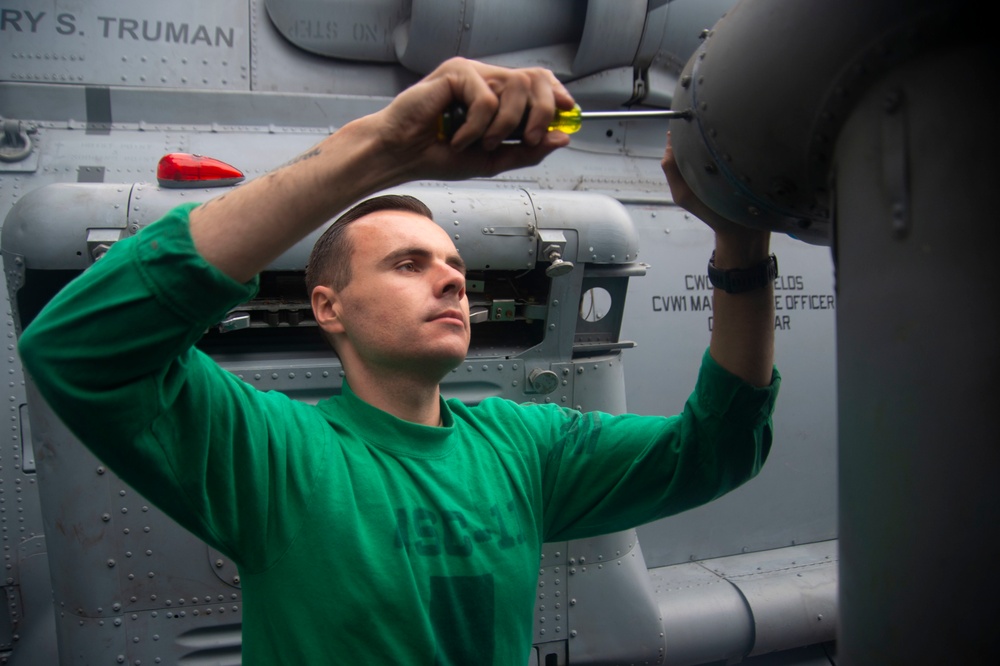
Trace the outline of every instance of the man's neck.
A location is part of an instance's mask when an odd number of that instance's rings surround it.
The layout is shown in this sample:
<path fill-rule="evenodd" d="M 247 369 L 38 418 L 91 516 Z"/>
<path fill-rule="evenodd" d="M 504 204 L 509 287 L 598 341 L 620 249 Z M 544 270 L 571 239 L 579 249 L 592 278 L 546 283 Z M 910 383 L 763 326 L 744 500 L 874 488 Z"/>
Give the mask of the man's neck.
<path fill-rule="evenodd" d="M 396 372 L 386 375 L 368 372 L 348 372 L 347 378 L 353 393 L 369 404 L 398 418 L 414 423 L 431 426 L 437 426 L 442 424 L 439 383 L 422 378 L 416 378 Z"/>

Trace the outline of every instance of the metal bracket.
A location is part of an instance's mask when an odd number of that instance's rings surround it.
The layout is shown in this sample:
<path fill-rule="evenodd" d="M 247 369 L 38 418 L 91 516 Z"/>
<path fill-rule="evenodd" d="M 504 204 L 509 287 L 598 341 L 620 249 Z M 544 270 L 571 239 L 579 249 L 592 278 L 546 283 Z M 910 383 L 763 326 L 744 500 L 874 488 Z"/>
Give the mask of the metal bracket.
<path fill-rule="evenodd" d="M 910 188 L 908 168 L 909 157 L 907 146 L 908 141 L 905 108 L 905 99 L 901 90 L 895 89 L 888 92 L 884 101 L 884 113 L 882 125 L 882 140 L 883 146 L 882 157 L 883 179 L 890 201 L 891 230 L 894 236 L 900 240 L 908 235 L 911 227 L 910 198 Z"/>
<path fill-rule="evenodd" d="M 632 96 L 623 105 L 627 107 L 637 104 L 643 101 L 647 95 L 649 90 L 648 78 L 648 68 L 643 68 L 635 67 L 633 70 L 633 89 Z"/>
<path fill-rule="evenodd" d="M 484 235 L 506 236 L 533 236 L 535 232 L 535 228 L 533 224 L 528 224 L 524 226 L 506 227 L 485 227 L 481 230 Z"/>
<path fill-rule="evenodd" d="M 251 324 L 251 315 L 247 312 L 241 311 L 229 312 L 226 317 L 218 324 L 219 333 L 223 333 L 250 328 Z"/>
<path fill-rule="evenodd" d="M 490 314 L 489 319 L 492 321 L 511 321 L 515 319 L 516 311 L 516 305 L 514 299 L 494 299 L 490 308 Z"/>
<path fill-rule="evenodd" d="M 572 271 L 574 267 L 573 263 L 562 258 L 567 242 L 561 230 L 549 230 L 545 229 L 539 231 L 539 256 L 552 263 L 545 270 L 547 277 L 554 278 L 566 274 Z"/>
<path fill-rule="evenodd" d="M 88 229 L 87 242 L 87 248 L 90 258 L 95 262 L 101 259 L 114 243 L 120 240 L 123 230 L 119 228 L 105 228 L 103 229 Z"/>
<path fill-rule="evenodd" d="M 488 321 L 512 321 L 516 319 L 517 311 L 517 305 L 515 299 L 494 299 L 485 303 L 481 302 L 470 305 L 470 323 L 475 324 L 482 323 Z"/>

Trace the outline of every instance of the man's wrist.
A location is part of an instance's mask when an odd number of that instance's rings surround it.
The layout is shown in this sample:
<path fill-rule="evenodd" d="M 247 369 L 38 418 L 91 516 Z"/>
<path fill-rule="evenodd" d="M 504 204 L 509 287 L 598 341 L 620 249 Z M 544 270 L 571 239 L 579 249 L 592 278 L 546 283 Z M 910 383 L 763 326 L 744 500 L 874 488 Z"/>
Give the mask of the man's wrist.
<path fill-rule="evenodd" d="M 760 290 L 767 287 L 776 279 L 778 272 L 777 260 L 774 255 L 769 253 L 770 233 L 746 228 L 716 234 L 716 248 L 708 263 L 708 275 L 713 286 L 730 294 L 737 294 Z"/>
<path fill-rule="evenodd" d="M 716 233 L 716 246 L 714 254 L 714 265 L 720 270 L 743 269 L 754 267 L 767 260 L 770 253 L 770 232 L 742 228 L 739 232 Z"/>
<path fill-rule="evenodd" d="M 766 288 L 778 277 L 778 267 L 775 255 L 771 254 L 765 260 L 751 267 L 738 269 L 719 269 L 715 264 L 715 253 L 713 252 L 707 267 L 709 280 L 713 286 L 730 294 L 739 294 Z"/>

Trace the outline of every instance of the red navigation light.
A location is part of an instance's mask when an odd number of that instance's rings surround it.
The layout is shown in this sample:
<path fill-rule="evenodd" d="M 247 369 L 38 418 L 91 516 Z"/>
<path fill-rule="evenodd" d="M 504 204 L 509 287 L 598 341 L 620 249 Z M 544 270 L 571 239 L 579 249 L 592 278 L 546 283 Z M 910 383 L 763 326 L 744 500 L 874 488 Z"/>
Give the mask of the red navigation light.
<path fill-rule="evenodd" d="M 187 153 L 169 153 L 160 159 L 157 170 L 157 178 L 161 187 L 175 188 L 194 187 L 218 187 L 232 185 L 244 180 L 245 176 L 241 171 L 228 164 L 213 158 Z"/>

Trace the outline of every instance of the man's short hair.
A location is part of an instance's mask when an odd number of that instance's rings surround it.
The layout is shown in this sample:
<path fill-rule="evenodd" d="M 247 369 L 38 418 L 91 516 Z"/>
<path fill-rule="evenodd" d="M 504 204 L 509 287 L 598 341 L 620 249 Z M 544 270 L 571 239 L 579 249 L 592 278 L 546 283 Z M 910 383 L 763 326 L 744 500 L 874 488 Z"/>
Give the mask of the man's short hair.
<path fill-rule="evenodd" d="M 360 218 L 375 212 L 386 210 L 395 210 L 415 213 L 433 219 L 432 212 L 424 203 L 412 196 L 388 194 L 368 199 L 356 205 L 341 215 L 321 236 L 314 245 L 307 265 L 305 274 L 307 293 L 311 294 L 317 285 L 329 286 L 338 291 L 347 286 L 351 278 L 351 258 L 353 246 L 346 231 L 349 224 Z"/>

